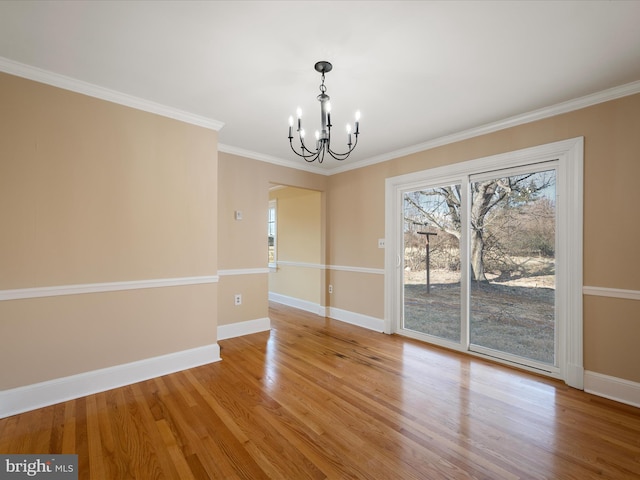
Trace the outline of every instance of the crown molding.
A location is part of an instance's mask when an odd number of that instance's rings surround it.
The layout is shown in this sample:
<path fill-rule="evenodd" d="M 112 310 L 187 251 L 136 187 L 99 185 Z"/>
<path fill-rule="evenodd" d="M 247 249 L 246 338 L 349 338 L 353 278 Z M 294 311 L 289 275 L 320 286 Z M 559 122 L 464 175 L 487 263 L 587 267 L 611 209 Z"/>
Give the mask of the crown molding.
<path fill-rule="evenodd" d="M 552 106 L 546 107 L 498 121 L 476 127 L 456 133 L 433 139 L 426 142 L 372 157 L 366 160 L 350 164 L 345 164 L 330 170 L 327 174 L 331 175 L 369 166 L 438 147 L 506 129 L 589 107 L 597 104 L 640 93 L 640 80 L 557 104 Z"/>
<path fill-rule="evenodd" d="M 322 168 L 276 157 L 224 144 L 218 144 L 218 151 L 295 169 L 327 176 L 369 166 L 438 147 L 562 114 L 620 98 L 640 93 L 640 80 L 546 107 L 498 121 L 437 138 L 418 144 L 372 157 L 366 160 L 345 164 L 332 168 Z M 0 57 L 0 71 L 71 91 L 188 123 L 217 131 L 223 128 L 223 122 L 201 116 L 82 81 Z"/>
<path fill-rule="evenodd" d="M 224 126 L 223 122 L 201 116 L 144 99 L 75 79 L 14 61 L 0 56 L 0 71 L 13 75 L 60 88 L 136 109 L 213 130 L 218 131 Z"/>
<path fill-rule="evenodd" d="M 219 145 L 219 150 L 245 157 L 311 172 L 329 176 L 373 165 L 472 138 L 559 115 L 609 101 L 640 93 L 640 80 L 626 84 L 546 107 L 498 121 L 476 127 L 452 134 L 440 137 L 418 144 L 372 157 L 362 161 L 342 164 L 333 168 L 317 168 L 312 170 L 310 166 L 291 161 L 284 160 L 226 145 Z"/>
<path fill-rule="evenodd" d="M 292 168 L 322 175 L 330 175 L 330 172 L 326 171 L 325 169 L 304 163 L 304 164 L 294 160 L 287 160 L 253 151 L 240 148 L 225 144 L 218 143 L 218 151 L 247 158 L 277 165 L 285 167 Z"/>

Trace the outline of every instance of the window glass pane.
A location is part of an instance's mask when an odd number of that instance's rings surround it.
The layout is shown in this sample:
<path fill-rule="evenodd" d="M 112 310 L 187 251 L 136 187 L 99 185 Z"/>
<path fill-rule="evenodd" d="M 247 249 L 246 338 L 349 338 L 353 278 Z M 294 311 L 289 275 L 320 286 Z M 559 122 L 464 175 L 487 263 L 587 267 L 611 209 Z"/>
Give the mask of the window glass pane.
<path fill-rule="evenodd" d="M 276 262 L 276 206 L 274 201 L 269 202 L 268 215 L 268 263 L 272 264 Z"/>
<path fill-rule="evenodd" d="M 460 230 L 460 184 L 408 192 L 404 194 L 404 303 L 403 328 L 459 343 L 461 336 Z"/>
<path fill-rule="evenodd" d="M 470 341 L 472 349 L 484 348 L 552 365 L 556 365 L 555 276 L 556 212 L 556 170 L 549 170 L 502 177 L 490 178 L 471 183 L 470 271 Z"/>

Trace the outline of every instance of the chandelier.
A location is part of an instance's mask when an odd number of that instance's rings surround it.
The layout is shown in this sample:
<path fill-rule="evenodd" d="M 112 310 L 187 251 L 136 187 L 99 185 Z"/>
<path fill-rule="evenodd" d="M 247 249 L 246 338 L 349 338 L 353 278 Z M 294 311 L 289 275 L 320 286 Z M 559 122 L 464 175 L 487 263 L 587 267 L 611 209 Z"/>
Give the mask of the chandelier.
<path fill-rule="evenodd" d="M 355 143 L 352 142 L 352 129 L 349 123 L 346 128 L 347 132 L 347 151 L 343 153 L 339 153 L 332 150 L 331 145 L 331 111 L 330 98 L 326 93 L 327 88 L 324 84 L 325 80 L 325 74 L 332 70 L 332 63 L 325 61 L 319 61 L 314 66 L 315 70 L 321 74 L 322 83 L 319 88 L 321 93 L 317 98 L 321 105 L 321 130 L 315 132 L 315 146 L 312 150 L 305 142 L 305 131 L 302 127 L 302 123 L 301 119 L 302 113 L 300 108 L 297 109 L 297 131 L 300 145 L 297 150 L 294 148 L 292 130 L 293 130 L 294 120 L 292 116 L 289 117 L 289 133 L 288 137 L 292 151 L 297 155 L 303 158 L 310 163 L 316 160 L 321 164 L 324 159 L 325 153 L 327 153 L 337 160 L 341 161 L 347 159 L 358 143 L 360 112 L 357 111 L 355 117 L 355 128 L 353 132 L 355 136 Z"/>

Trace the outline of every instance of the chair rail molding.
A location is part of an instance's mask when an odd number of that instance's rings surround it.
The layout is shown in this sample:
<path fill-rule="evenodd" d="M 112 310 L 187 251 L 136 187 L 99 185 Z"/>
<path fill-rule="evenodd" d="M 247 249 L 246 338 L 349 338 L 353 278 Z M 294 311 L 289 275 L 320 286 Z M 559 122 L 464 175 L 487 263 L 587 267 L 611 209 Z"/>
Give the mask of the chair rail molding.
<path fill-rule="evenodd" d="M 57 296 L 130 290 L 203 284 L 213 283 L 217 283 L 219 279 L 217 275 L 188 277 L 111 282 L 53 286 L 25 288 L 19 289 L 0 290 L 0 301 Z"/>

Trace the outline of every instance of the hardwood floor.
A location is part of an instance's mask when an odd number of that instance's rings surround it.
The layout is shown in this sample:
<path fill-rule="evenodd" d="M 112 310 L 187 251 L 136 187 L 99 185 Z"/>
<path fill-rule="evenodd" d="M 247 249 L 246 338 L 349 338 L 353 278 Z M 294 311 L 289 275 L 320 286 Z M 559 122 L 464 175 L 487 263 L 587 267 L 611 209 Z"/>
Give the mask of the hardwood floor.
<path fill-rule="evenodd" d="M 397 337 L 384 335 L 275 304 L 271 304 L 272 331 L 220 341 L 223 361 L 0 420 L 0 453 L 78 453 L 80 479 L 292 479 L 559 479 L 640 479 L 640 410 L 578 391 L 559 382 Z"/>

